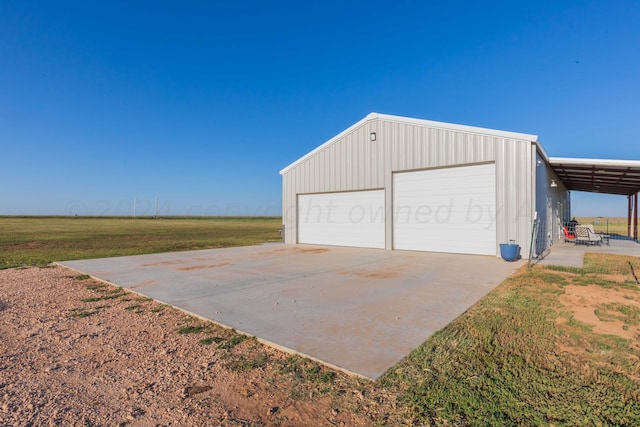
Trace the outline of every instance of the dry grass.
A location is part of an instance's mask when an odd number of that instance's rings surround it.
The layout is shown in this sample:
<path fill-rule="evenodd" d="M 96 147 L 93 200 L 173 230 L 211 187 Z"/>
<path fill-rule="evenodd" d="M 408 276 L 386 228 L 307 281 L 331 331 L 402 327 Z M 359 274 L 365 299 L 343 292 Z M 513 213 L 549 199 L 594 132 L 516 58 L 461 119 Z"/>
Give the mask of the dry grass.
<path fill-rule="evenodd" d="M 224 365 L 235 373 L 255 370 L 273 373 L 265 382 L 287 381 L 290 397 L 307 401 L 331 395 L 343 402 L 342 409 L 365 413 L 374 425 L 640 425 L 640 349 L 637 330 L 640 319 L 640 289 L 633 279 L 630 266 L 640 272 L 640 258 L 600 254 L 586 254 L 584 268 L 545 267 L 523 268 L 465 313 L 424 343 L 378 381 L 370 382 L 348 377 L 300 357 L 273 358 L 256 340 L 188 318 L 174 331 L 193 337 L 194 344 L 225 352 Z M 193 248 L 225 246 L 278 238 L 279 219 L 177 220 L 148 220 L 0 219 L 0 260 L 5 267 L 27 263 L 45 264 L 51 260 Z M 130 307 L 118 289 L 90 281 L 86 286 L 98 294 L 69 313 L 69 317 L 94 316 L 106 302 Z M 160 313 L 166 306 L 150 301 L 136 300 L 136 309 Z M 599 326 L 598 321 L 608 327 L 619 325 L 617 333 L 602 333 Z M 583 289 L 594 298 L 580 300 L 576 289 Z M 591 317 L 581 317 L 577 306 L 587 313 Z"/>
<path fill-rule="evenodd" d="M 133 255 L 151 253 L 249 245 L 263 242 L 280 240 L 279 230 L 281 226 L 281 218 L 173 218 L 149 219 L 112 218 L 19 217 L 0 217 L 0 269 L 27 265 L 44 266 L 54 261 Z"/>
<path fill-rule="evenodd" d="M 640 267 L 640 258 L 588 254 L 586 269 L 550 269 L 538 266 L 530 270 L 523 268 L 477 304 L 417 349 L 404 361 L 388 373 L 382 381 L 387 387 L 395 388 L 417 421 L 441 425 L 640 425 L 640 350 L 636 338 L 622 338 L 638 321 L 637 307 L 640 302 L 640 289 L 632 282 L 628 261 Z M 586 310 L 597 311 L 607 322 L 613 318 L 621 324 L 618 334 L 599 333 L 594 325 L 577 320 L 576 307 L 563 304 L 565 288 L 580 286 L 597 296 Z M 606 297 L 613 292 L 622 303 L 611 304 Z M 606 277 L 592 270 L 603 271 L 606 264 Z M 580 301 L 582 310 L 588 302 Z M 594 322 L 602 321 L 593 315 Z"/>
<path fill-rule="evenodd" d="M 628 234 L 627 221 L 627 217 L 579 217 L 575 219 L 581 224 L 593 224 L 595 232 L 606 233 L 616 235 L 614 234 L 625 236 Z"/>

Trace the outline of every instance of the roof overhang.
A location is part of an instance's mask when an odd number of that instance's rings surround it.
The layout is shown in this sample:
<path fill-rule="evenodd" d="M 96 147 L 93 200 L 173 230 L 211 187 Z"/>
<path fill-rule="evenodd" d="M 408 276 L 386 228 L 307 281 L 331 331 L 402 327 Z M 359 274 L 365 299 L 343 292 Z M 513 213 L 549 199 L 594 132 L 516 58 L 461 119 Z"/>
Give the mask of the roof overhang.
<path fill-rule="evenodd" d="M 594 159 L 550 157 L 548 162 L 568 190 L 621 195 L 631 195 L 640 192 L 640 161 Z"/>

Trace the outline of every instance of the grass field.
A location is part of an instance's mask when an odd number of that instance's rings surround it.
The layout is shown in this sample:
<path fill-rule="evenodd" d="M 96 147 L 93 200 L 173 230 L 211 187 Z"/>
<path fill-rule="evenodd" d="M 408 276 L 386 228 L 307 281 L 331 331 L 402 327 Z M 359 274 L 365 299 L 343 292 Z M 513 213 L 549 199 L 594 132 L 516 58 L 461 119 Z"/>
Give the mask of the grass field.
<path fill-rule="evenodd" d="M 26 265 L 43 266 L 55 261 L 130 255 L 187 250 L 248 245 L 271 241 L 280 241 L 281 218 L 220 217 L 214 218 L 165 218 L 157 219 L 52 217 L 0 217 L 0 269 Z"/>
<path fill-rule="evenodd" d="M 522 425 L 640 425 L 640 288 L 634 280 L 630 266 L 640 272 L 640 258 L 601 254 L 586 254 L 584 268 L 543 267 L 522 268 L 474 306 L 423 344 L 375 383 L 333 373 L 322 383 L 320 398 L 324 395 L 343 396 L 346 390 L 360 390 L 354 411 L 371 411 L 372 421 L 378 425 L 499 426 Z M 21 265 L 44 265 L 53 260 L 72 259 L 239 245 L 279 240 L 280 218 L 150 219 L 0 218 L 0 265 L 4 268 Z M 295 376 L 297 385 L 291 389 L 291 398 L 312 400 L 306 387 L 313 381 L 311 373 L 328 371 L 305 358 L 288 357 L 280 369 L 283 374 Z M 595 302 L 578 299 L 571 304 L 567 298 L 571 295 L 593 295 Z M 595 318 L 591 323 L 579 319 L 577 309 Z M 199 331 L 193 331 L 195 339 L 208 340 Z M 607 326 L 615 332 L 603 332 L 596 324 Z M 258 366 L 280 362 L 260 359 Z"/>
<path fill-rule="evenodd" d="M 628 262 L 632 262 L 636 270 L 640 270 L 640 258 L 588 253 L 584 269 L 547 268 L 537 266 L 530 270 L 523 268 L 465 313 L 426 342 L 383 378 L 382 385 L 396 389 L 401 400 L 415 418 L 436 425 L 484 425 L 499 426 L 522 425 L 640 425 L 640 350 L 637 327 L 640 322 L 640 289 L 631 275 Z M 572 308 L 562 301 L 569 289 L 576 289 L 602 296 L 589 310 L 607 325 L 615 319 L 619 322 L 619 335 L 633 327 L 635 338 L 629 339 L 615 334 L 596 332 L 594 325 L 577 319 Z M 613 293 L 624 302 L 612 303 L 607 299 Z"/>
<path fill-rule="evenodd" d="M 627 236 L 628 232 L 627 217 L 577 217 L 576 220 L 581 224 L 593 224 L 595 231 L 600 233 L 615 234 Z"/>

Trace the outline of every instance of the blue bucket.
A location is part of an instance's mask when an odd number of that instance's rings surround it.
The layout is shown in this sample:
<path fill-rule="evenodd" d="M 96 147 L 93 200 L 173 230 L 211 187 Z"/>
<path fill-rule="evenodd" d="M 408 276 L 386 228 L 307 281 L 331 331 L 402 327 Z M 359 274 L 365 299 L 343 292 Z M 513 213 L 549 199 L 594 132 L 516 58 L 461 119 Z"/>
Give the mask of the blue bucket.
<path fill-rule="evenodd" d="M 505 243 L 499 245 L 500 249 L 501 257 L 506 261 L 512 262 L 518 259 L 519 247 L 516 243 Z"/>

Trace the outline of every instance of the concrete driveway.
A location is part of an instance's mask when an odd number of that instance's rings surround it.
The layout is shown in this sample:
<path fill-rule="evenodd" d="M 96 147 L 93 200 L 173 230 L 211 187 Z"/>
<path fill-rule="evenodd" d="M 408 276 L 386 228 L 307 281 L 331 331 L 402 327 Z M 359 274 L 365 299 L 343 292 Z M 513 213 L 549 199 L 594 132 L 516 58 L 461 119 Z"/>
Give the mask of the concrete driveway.
<path fill-rule="evenodd" d="M 519 267 L 523 262 L 509 263 L 495 257 L 303 245 L 276 244 L 64 262 L 59 264 L 107 282 L 115 284 L 256 337 L 272 346 L 305 355 L 336 368 L 375 380 L 434 333 L 449 323 L 495 287 Z"/>

